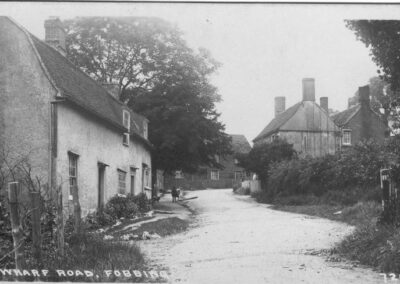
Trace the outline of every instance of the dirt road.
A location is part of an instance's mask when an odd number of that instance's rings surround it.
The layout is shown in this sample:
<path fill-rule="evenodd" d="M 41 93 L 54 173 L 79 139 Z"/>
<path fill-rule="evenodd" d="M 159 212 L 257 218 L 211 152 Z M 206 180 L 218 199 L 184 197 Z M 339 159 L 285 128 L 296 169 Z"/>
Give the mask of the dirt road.
<path fill-rule="evenodd" d="M 352 229 L 349 226 L 328 220 L 272 210 L 266 205 L 259 204 L 246 197 L 232 195 L 232 190 L 207 190 L 191 192 L 189 196 L 198 196 L 199 198 L 191 201 L 190 206 L 197 211 L 193 228 L 187 232 L 163 239 L 142 242 L 140 246 L 153 261 L 169 268 L 171 275 L 171 283 L 330 283 L 384 283 L 380 275 L 370 270 L 353 267 L 350 264 L 327 262 L 324 257 L 306 254 L 310 250 L 328 249 Z"/>

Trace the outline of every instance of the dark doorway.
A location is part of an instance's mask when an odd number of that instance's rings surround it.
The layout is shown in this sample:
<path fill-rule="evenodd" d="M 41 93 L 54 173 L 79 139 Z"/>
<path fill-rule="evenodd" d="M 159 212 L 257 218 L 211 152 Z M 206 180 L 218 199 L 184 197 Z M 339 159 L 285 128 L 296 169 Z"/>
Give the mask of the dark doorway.
<path fill-rule="evenodd" d="M 101 209 L 103 208 L 104 204 L 104 185 L 105 167 L 107 167 L 103 164 L 98 163 L 98 208 Z"/>
<path fill-rule="evenodd" d="M 130 191 L 133 196 L 135 193 L 135 176 L 133 175 L 131 175 L 130 187 Z"/>

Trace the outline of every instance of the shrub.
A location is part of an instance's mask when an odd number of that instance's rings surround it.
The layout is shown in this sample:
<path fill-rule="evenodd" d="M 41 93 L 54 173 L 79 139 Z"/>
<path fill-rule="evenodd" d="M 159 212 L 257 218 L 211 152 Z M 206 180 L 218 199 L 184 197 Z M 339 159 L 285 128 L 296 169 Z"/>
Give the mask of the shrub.
<path fill-rule="evenodd" d="M 98 211 L 96 211 L 87 215 L 85 220 L 87 225 L 89 229 L 97 229 L 106 226 L 111 225 L 115 223 L 116 219 L 114 218 L 110 215 L 102 210 Z"/>
<path fill-rule="evenodd" d="M 137 195 L 129 194 L 126 196 L 120 195 L 116 195 L 111 198 L 107 203 L 104 208 L 104 212 L 113 218 L 118 219 L 123 217 L 126 218 L 130 218 L 135 215 L 139 213 L 147 212 L 147 211 L 151 210 L 151 206 L 149 201 L 147 197 L 144 193 Z"/>
<path fill-rule="evenodd" d="M 235 192 L 236 194 L 243 195 L 250 195 L 250 188 L 248 187 L 239 187 Z"/>
<path fill-rule="evenodd" d="M 271 197 L 278 196 L 285 196 L 302 194 L 320 196 L 324 196 L 325 200 L 334 203 L 349 205 L 355 203 L 365 194 L 372 200 L 380 200 L 379 191 L 369 190 L 364 190 L 361 188 L 375 188 L 379 183 L 379 170 L 385 164 L 388 154 L 384 148 L 372 141 L 365 141 L 342 153 L 315 158 L 308 157 L 289 160 L 285 160 L 272 164 L 268 172 L 268 181 L 267 186 L 263 188 Z"/>

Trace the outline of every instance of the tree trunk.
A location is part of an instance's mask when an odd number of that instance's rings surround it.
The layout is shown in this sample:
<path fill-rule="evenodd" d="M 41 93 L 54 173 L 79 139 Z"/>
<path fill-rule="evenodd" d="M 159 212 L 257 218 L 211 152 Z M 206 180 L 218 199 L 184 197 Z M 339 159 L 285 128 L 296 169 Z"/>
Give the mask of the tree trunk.
<path fill-rule="evenodd" d="M 37 261 L 39 264 L 41 261 L 41 222 L 40 218 L 41 214 L 40 205 L 40 192 L 30 192 L 31 197 L 32 211 L 32 233 L 33 251 L 33 255 L 34 257 Z"/>
<path fill-rule="evenodd" d="M 76 233 L 80 233 L 81 229 L 81 209 L 79 201 L 78 187 L 76 185 L 73 189 L 73 196 L 74 214 L 74 232 Z"/>
<path fill-rule="evenodd" d="M 57 194 L 56 198 L 57 202 L 57 239 L 58 253 L 60 257 L 64 256 L 64 229 L 63 212 L 63 208 L 62 189 L 60 185 L 57 190 Z"/>
<path fill-rule="evenodd" d="M 20 221 L 19 211 L 18 196 L 20 189 L 20 184 L 17 182 L 9 182 L 8 193 L 10 209 L 10 215 L 13 239 L 15 254 L 15 263 L 16 269 L 22 269 L 25 264 L 24 256 L 23 241 L 24 243 L 23 237 L 23 233 Z"/>

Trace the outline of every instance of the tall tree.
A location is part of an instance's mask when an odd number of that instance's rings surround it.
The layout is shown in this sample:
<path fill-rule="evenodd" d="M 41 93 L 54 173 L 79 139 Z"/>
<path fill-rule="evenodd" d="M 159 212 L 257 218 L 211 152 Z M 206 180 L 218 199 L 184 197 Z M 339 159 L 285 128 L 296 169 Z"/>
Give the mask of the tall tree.
<path fill-rule="evenodd" d="M 370 54 L 374 62 L 377 64 L 378 68 L 377 72 L 384 81 L 389 84 L 392 91 L 389 95 L 392 103 L 387 107 L 392 107 L 392 105 L 399 105 L 400 101 L 400 31 L 400 21 L 394 20 L 346 20 L 346 26 L 355 33 L 357 39 L 364 43 L 366 47 L 370 49 Z"/>
<path fill-rule="evenodd" d="M 102 83 L 112 83 L 118 86 L 119 98 L 135 111 L 144 115 L 150 120 L 149 137 L 156 149 L 153 155 L 153 168 L 159 168 L 170 172 L 177 169 L 192 172 L 202 165 L 220 166 L 215 159 L 215 155 L 225 155 L 231 153 L 230 138 L 224 131 L 224 126 L 219 120 L 219 115 L 215 108 L 215 103 L 221 99 L 215 86 L 210 83 L 210 76 L 220 67 L 207 50 L 200 49 L 197 53 L 188 47 L 179 30 L 167 22 L 156 18 L 114 18 L 96 17 L 94 18 L 76 18 L 65 22 L 67 29 L 67 57 L 96 80 Z"/>

